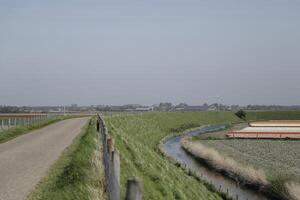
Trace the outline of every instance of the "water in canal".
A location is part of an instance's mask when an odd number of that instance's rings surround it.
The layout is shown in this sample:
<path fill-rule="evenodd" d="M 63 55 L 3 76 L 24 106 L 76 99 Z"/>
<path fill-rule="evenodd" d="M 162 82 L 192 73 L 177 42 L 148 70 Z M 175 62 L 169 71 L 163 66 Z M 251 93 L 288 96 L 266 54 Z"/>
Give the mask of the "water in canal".
<path fill-rule="evenodd" d="M 173 137 L 169 139 L 164 143 L 163 148 L 164 152 L 168 155 L 174 159 L 179 163 L 184 165 L 195 173 L 203 179 L 208 182 L 215 186 L 218 190 L 220 188 L 224 193 L 228 193 L 230 197 L 237 198 L 237 196 L 239 200 L 269 200 L 261 194 L 243 186 L 238 185 L 235 181 L 225 177 L 219 173 L 212 170 L 203 165 L 193 157 L 187 153 L 181 148 L 180 141 L 183 137 L 188 136 L 194 136 L 208 132 L 218 131 L 226 126 L 223 125 L 213 125 L 197 129 L 182 135 Z"/>

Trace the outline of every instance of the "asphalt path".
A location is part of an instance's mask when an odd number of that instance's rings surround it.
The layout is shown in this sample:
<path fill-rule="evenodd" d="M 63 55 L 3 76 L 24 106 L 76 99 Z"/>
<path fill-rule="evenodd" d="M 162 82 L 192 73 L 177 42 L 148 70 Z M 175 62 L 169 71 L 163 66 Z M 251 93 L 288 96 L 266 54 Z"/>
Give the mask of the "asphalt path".
<path fill-rule="evenodd" d="M 18 137 L 0 145 L 0 200 L 23 200 L 29 195 L 38 183 L 47 173 L 49 169 L 59 157 L 66 147 L 70 145 L 75 137 L 80 133 L 81 129 L 87 122 L 88 118 L 75 118 L 61 121 Z"/>

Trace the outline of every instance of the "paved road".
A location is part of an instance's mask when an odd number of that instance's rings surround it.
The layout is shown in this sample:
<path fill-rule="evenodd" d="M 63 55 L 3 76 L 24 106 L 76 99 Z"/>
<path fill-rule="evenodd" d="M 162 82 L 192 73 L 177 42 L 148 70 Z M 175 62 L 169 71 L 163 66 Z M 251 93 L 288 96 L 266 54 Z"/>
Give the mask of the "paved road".
<path fill-rule="evenodd" d="M 33 190 L 35 186 L 46 174 L 49 168 L 59 157 L 64 149 L 71 144 L 73 139 L 79 134 L 81 129 L 87 121 L 88 118 L 76 118 L 74 119 L 64 120 L 46 127 L 18 137 L 12 140 L 2 144 L 0 144 L 0 200 L 23 200 Z"/>

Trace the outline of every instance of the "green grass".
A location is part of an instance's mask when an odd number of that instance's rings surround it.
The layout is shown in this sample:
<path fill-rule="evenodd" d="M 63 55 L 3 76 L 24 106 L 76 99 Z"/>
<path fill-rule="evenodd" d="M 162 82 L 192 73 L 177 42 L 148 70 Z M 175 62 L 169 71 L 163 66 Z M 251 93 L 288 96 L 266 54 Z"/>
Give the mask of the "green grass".
<path fill-rule="evenodd" d="M 250 120 L 287 120 L 300 120 L 300 111 L 265 111 L 263 112 L 247 112 L 247 119 Z"/>
<path fill-rule="evenodd" d="M 21 135 L 28 133 L 31 131 L 44 127 L 62 120 L 69 119 L 73 117 L 71 116 L 61 116 L 50 119 L 48 119 L 39 123 L 36 123 L 32 125 L 28 126 L 18 126 L 14 128 L 9 128 L 11 129 L 1 131 L 0 134 L 0 143 L 3 143 Z"/>
<path fill-rule="evenodd" d="M 161 139 L 175 131 L 181 131 L 184 129 L 209 124 L 236 122 L 238 120 L 232 113 L 228 112 L 219 113 L 215 112 L 178 112 L 174 113 L 151 113 L 140 115 L 124 116 L 108 117 L 105 119 L 111 133 L 116 141 L 116 145 L 120 152 L 121 156 L 121 191 L 124 196 L 126 180 L 133 176 L 141 178 L 144 183 L 144 199 L 166 200 L 183 199 L 203 199 L 207 200 L 212 199 L 222 199 L 218 194 L 210 191 L 200 182 L 191 175 L 188 175 L 185 171 L 171 163 L 171 162 L 160 154 L 157 150 L 157 146 Z"/>
<path fill-rule="evenodd" d="M 123 197 L 125 192 L 125 186 L 127 179 L 133 176 L 138 177 L 144 181 L 144 199 L 148 200 L 152 199 L 156 200 L 191 199 L 221 199 L 219 195 L 209 190 L 200 182 L 180 168 L 176 166 L 158 152 L 157 146 L 163 138 L 175 132 L 181 132 L 185 129 L 191 128 L 203 125 L 214 124 L 228 124 L 241 121 L 231 112 L 180 112 L 160 113 L 149 113 L 126 116 L 114 116 L 105 118 L 110 133 L 115 139 L 116 145 L 120 152 L 121 156 L 121 190 Z M 248 119 L 258 120 L 275 119 L 300 119 L 300 112 L 252 112 L 248 114 Z"/>
<path fill-rule="evenodd" d="M 74 140 L 71 146 L 67 148 L 59 159 L 51 168 L 47 176 L 40 182 L 35 190 L 28 198 L 28 200 L 78 200 L 101 199 L 106 199 L 104 191 L 104 174 L 101 157 L 102 155 L 101 150 L 101 146 L 98 133 L 97 133 L 95 125 L 96 121 L 94 117 L 83 128 L 81 132 Z"/>

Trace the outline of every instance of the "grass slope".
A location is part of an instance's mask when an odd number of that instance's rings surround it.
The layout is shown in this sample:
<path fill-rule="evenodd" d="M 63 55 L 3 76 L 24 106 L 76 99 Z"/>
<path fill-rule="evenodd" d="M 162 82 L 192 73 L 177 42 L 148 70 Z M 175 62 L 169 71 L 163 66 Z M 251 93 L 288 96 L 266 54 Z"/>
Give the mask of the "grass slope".
<path fill-rule="evenodd" d="M 104 191 L 104 174 L 101 157 L 102 156 L 99 135 L 96 130 L 95 118 L 92 118 L 87 125 L 84 126 L 81 133 L 74 140 L 73 144 L 65 150 L 60 158 L 51 168 L 48 174 L 40 183 L 34 191 L 28 198 L 28 200 L 71 200 L 106 199 Z"/>
<path fill-rule="evenodd" d="M 121 185 L 122 193 L 124 196 L 126 180 L 132 176 L 136 176 L 140 178 L 144 181 L 144 199 L 153 199 L 157 200 L 161 199 L 165 200 L 184 199 L 190 200 L 195 199 L 222 199 L 219 195 L 208 190 L 203 184 L 187 174 L 180 168 L 175 166 L 161 155 L 157 150 L 157 145 L 161 139 L 170 134 L 176 132 L 180 132 L 186 129 L 203 125 L 210 124 L 236 122 L 239 120 L 230 112 L 177 112 L 175 113 L 150 113 L 141 115 L 119 116 L 107 117 L 106 120 L 110 132 L 116 140 L 116 145 L 120 152 L 121 156 Z"/>

